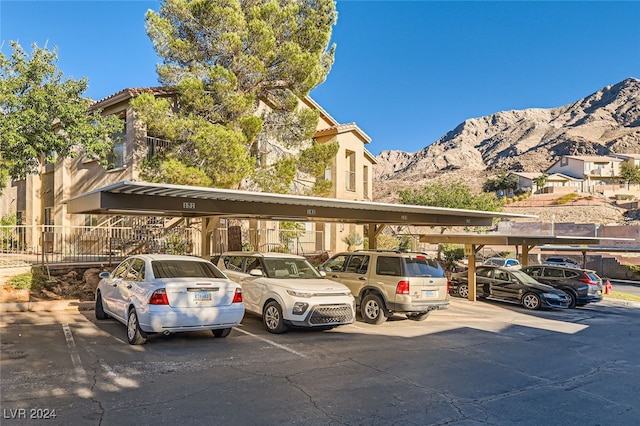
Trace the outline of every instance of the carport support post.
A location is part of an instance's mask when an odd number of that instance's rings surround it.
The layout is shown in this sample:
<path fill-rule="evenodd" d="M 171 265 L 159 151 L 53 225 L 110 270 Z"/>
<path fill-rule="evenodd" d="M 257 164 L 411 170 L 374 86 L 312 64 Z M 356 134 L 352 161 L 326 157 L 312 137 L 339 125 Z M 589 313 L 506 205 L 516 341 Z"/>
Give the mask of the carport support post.
<path fill-rule="evenodd" d="M 528 245 L 524 242 L 522 245 L 522 262 L 521 262 L 523 267 L 527 267 L 528 266 L 529 258 L 529 251 L 535 247 L 535 245 Z"/>
<path fill-rule="evenodd" d="M 203 217 L 201 224 L 201 250 L 200 257 L 209 260 L 211 252 L 211 235 L 215 227 L 219 225 L 219 219 L 216 217 Z"/>
<path fill-rule="evenodd" d="M 476 300 L 476 281 L 475 254 L 485 245 L 465 244 L 465 254 L 467 255 L 468 263 L 468 277 L 467 279 L 469 291 L 468 294 L 468 300 L 475 302 Z"/>
<path fill-rule="evenodd" d="M 368 241 L 369 249 L 373 250 L 377 248 L 377 237 L 385 227 L 385 224 L 379 224 L 369 223 L 366 228 L 367 232 Z"/>

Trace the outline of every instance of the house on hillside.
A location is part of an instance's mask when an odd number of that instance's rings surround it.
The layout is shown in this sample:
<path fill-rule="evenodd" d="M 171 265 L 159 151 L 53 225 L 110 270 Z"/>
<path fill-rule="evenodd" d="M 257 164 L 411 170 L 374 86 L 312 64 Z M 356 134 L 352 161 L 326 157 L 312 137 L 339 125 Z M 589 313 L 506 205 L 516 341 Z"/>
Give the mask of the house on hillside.
<path fill-rule="evenodd" d="M 518 177 L 518 189 L 524 191 L 529 191 L 533 193 L 538 192 L 573 192 L 581 190 L 583 180 L 575 178 L 559 173 L 555 173 L 547 174 L 544 186 L 539 187 L 534 180 L 546 173 L 532 172 L 514 172 L 512 173 Z"/>
<path fill-rule="evenodd" d="M 612 154 L 612 158 L 613 157 L 619 158 L 625 161 L 630 163 L 632 166 L 636 167 L 640 167 L 640 153 L 635 153 L 637 154 Z"/>
<path fill-rule="evenodd" d="M 542 173 L 536 172 L 510 172 L 518 178 L 518 186 L 517 190 L 524 192 L 529 192 L 534 193 L 538 189 L 536 184 L 534 180 L 535 179 L 542 175 Z"/>
<path fill-rule="evenodd" d="M 160 245 L 167 244 L 163 231 L 182 228 L 190 230 L 198 228 L 198 219 L 167 218 L 79 215 L 68 215 L 63 201 L 77 195 L 121 181 L 140 181 L 140 162 L 171 142 L 159 139 L 148 133 L 142 123 L 136 120 L 129 102 L 142 93 L 151 93 L 157 97 L 166 97 L 171 103 L 176 100 L 170 89 L 158 87 L 154 88 L 127 88 L 95 103 L 92 108 L 101 109 L 104 114 L 114 114 L 122 120 L 122 139 L 114 148 L 111 159 L 112 166 L 107 169 L 83 156 L 41 165 L 39 173 L 11 183 L 0 197 L 0 216 L 15 215 L 23 228 L 19 237 L 23 247 L 43 247 L 51 240 L 50 251 L 55 251 L 53 246 L 59 242 L 74 241 L 65 250 L 83 251 L 101 244 L 109 244 L 108 252 L 125 253 L 127 248 L 136 247 L 141 250 L 153 251 L 158 248 L 130 242 L 130 237 L 124 236 L 125 231 L 150 237 Z M 300 106 L 318 111 L 320 116 L 314 140 L 319 143 L 338 142 L 339 150 L 325 177 L 333 183 L 330 197 L 351 200 L 371 200 L 374 157 L 365 147 L 372 139 L 354 123 L 340 124 L 309 97 L 299 100 Z M 302 233 L 309 236 L 303 246 L 292 247 L 295 251 L 312 252 L 345 250 L 347 245 L 341 240 L 351 232 L 363 233 L 362 226 L 351 225 L 307 223 Z M 278 224 L 265 221 L 253 221 L 248 230 L 253 248 L 261 250 L 277 245 Z M 216 252 L 229 248 L 226 234 L 230 222 L 221 220 L 212 238 L 216 241 L 211 248 Z M 267 152 L 264 158 L 274 160 L 275 156 Z M 69 235 L 72 228 L 77 230 L 77 234 Z M 214 253 L 196 253 L 204 257 Z M 30 229 L 40 229 L 27 235 Z M 107 234 L 99 232 L 103 228 Z"/>
<path fill-rule="evenodd" d="M 579 191 L 583 192 L 604 192 L 608 190 L 613 190 L 620 186 L 620 166 L 625 160 L 611 156 L 563 156 L 545 171 L 549 175 L 557 173 L 576 179 L 582 179 L 582 184 Z"/>

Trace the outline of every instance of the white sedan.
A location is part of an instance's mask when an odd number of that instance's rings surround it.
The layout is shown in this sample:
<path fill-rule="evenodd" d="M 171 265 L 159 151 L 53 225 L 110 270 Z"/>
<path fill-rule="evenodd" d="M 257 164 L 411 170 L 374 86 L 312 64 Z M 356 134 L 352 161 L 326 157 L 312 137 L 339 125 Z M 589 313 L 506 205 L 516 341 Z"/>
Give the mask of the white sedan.
<path fill-rule="evenodd" d="M 127 325 L 127 337 L 130 344 L 145 344 L 148 333 L 161 333 L 168 334 L 176 332 L 189 331 L 212 330 L 214 337 L 226 337 L 234 326 L 238 326 L 244 315 L 244 305 L 241 287 L 230 279 L 209 261 L 197 257 L 173 255 L 152 255 L 137 255 L 127 258 L 111 272 L 102 272 L 95 296 L 95 314 L 97 319 L 114 318 Z"/>

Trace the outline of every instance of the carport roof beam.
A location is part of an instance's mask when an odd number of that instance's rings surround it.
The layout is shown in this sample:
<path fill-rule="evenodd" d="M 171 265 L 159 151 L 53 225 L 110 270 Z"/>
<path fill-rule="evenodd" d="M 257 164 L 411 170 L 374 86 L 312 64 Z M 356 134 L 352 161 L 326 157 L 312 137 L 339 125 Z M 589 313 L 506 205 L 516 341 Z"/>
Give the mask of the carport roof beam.
<path fill-rule="evenodd" d="M 65 200 L 68 213 L 141 215 L 185 217 L 206 217 L 215 216 L 251 219 L 278 220 L 284 216 L 288 220 L 366 224 L 394 224 L 460 226 L 491 226 L 494 218 L 535 218 L 536 216 L 483 211 L 407 205 L 327 198 L 276 194 L 211 188 L 128 181 L 118 183 L 97 189 Z"/>

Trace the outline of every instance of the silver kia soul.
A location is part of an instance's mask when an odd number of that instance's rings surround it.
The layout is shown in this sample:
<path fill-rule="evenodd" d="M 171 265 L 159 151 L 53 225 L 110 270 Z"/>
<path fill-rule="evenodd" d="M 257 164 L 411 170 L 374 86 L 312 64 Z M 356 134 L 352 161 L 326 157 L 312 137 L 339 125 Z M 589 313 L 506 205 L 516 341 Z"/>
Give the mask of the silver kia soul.
<path fill-rule="evenodd" d="M 382 324 L 392 313 L 402 313 L 412 320 L 420 321 L 426 319 L 431 311 L 449 308 L 448 280 L 442 267 L 433 257 L 421 252 L 406 252 L 383 250 L 368 250 L 362 251 L 338 253 L 321 265 L 319 269 L 325 271 L 328 278 L 346 285 L 354 296 L 364 321 L 373 324 Z"/>
<path fill-rule="evenodd" d="M 347 287 L 335 281 L 325 278 L 325 274 L 320 272 L 304 257 L 291 254 L 243 252 L 227 252 L 219 256 L 218 267 L 232 280 L 240 284 L 243 290 L 243 299 L 246 311 L 261 316 L 264 324 L 269 332 L 277 334 L 285 332 L 289 326 L 310 327 L 325 329 L 355 322 L 354 298 Z"/>

